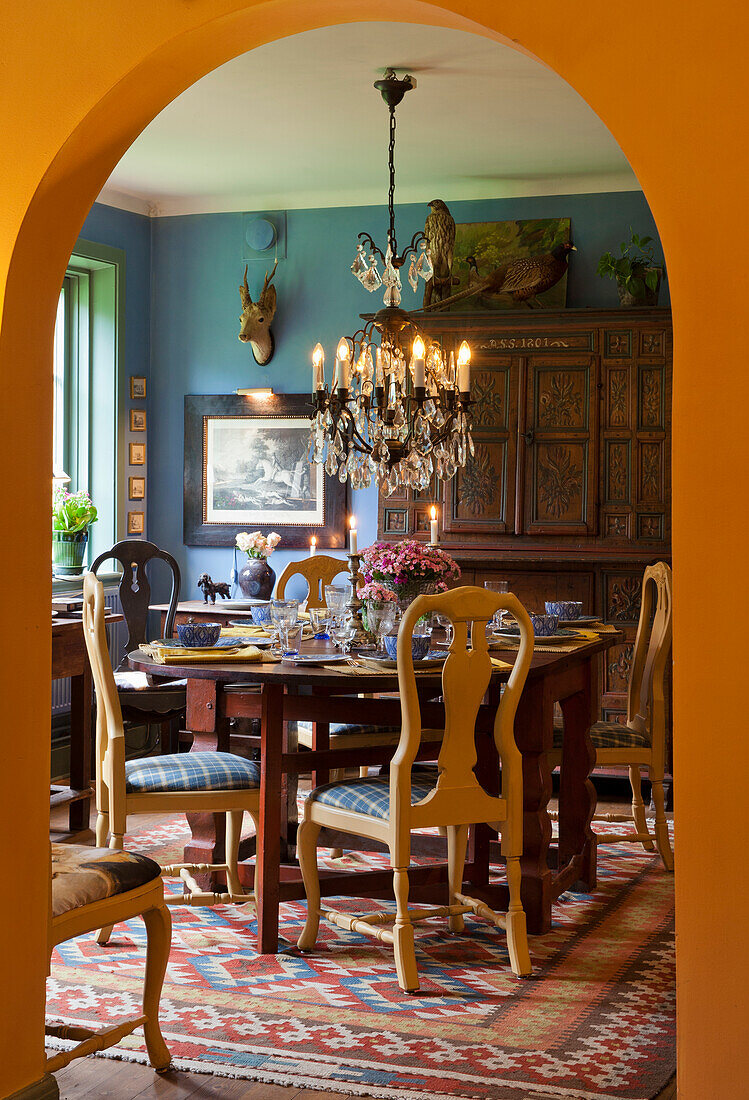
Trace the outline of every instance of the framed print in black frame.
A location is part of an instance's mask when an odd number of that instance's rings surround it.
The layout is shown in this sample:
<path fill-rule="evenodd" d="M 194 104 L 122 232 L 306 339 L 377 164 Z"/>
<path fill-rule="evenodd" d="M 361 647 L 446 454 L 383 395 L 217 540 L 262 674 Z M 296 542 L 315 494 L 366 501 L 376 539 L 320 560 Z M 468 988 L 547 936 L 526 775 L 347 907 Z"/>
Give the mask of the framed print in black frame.
<path fill-rule="evenodd" d="M 386 507 L 384 517 L 384 534 L 399 534 L 404 535 L 408 534 L 408 509 Z"/>
<path fill-rule="evenodd" d="M 185 395 L 184 500 L 184 542 L 188 545 L 232 547 L 238 532 L 248 530 L 275 530 L 281 535 L 283 548 L 308 548 L 310 535 L 315 534 L 319 548 L 342 549 L 346 544 L 346 486 L 327 476 L 322 466 L 307 462 L 311 407 L 309 397 L 305 395 L 277 395 L 258 403 L 237 395 Z"/>

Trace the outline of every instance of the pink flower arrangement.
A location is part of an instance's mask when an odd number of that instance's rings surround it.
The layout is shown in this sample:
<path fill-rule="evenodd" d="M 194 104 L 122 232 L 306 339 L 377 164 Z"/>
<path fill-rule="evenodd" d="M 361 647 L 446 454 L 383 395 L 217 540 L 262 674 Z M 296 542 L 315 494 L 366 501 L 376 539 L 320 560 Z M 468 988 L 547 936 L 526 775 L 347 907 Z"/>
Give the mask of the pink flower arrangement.
<path fill-rule="evenodd" d="M 267 558 L 275 549 L 282 537 L 276 532 L 272 532 L 266 537 L 259 531 L 251 533 L 241 532 L 236 535 L 236 544 L 239 549 L 247 553 L 248 557 L 255 558 Z"/>
<path fill-rule="evenodd" d="M 383 602 L 397 601 L 397 595 L 392 589 L 375 580 L 371 580 L 360 588 L 358 592 L 359 598 L 365 601 L 385 601 Z"/>
<path fill-rule="evenodd" d="M 379 582 L 394 591 L 397 597 L 409 595 L 425 585 L 432 585 L 436 592 L 447 590 L 447 581 L 459 577 L 461 571 L 457 564 L 446 552 L 435 546 L 407 539 L 397 543 L 376 542 L 363 550 L 361 568 L 366 583 Z"/>

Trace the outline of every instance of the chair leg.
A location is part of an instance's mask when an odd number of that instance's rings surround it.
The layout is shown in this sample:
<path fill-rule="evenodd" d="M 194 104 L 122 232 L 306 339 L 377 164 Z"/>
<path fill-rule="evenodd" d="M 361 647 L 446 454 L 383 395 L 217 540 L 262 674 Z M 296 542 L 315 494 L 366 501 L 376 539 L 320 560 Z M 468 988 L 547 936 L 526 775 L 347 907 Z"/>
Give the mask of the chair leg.
<path fill-rule="evenodd" d="M 449 905 L 458 904 L 455 894 L 462 893 L 463 877 L 466 854 L 468 831 L 468 826 L 447 826 L 448 869 Z M 449 915 L 448 926 L 450 931 L 457 934 L 464 931 L 465 922 L 462 914 Z"/>
<path fill-rule="evenodd" d="M 297 942 L 298 948 L 302 951 L 312 951 L 316 942 L 319 926 L 320 892 L 319 873 L 317 863 L 317 841 L 321 826 L 305 818 L 299 826 L 297 836 L 297 856 L 301 869 L 307 901 L 307 916 L 304 928 Z"/>
<path fill-rule="evenodd" d="M 145 973 L 143 997 L 143 1014 L 147 1017 L 144 1027 L 145 1041 L 150 1063 L 157 1071 L 165 1071 L 171 1065 L 171 1056 L 164 1040 L 159 1023 L 159 1003 L 170 952 L 172 923 L 168 909 L 164 905 L 151 909 L 143 914 L 147 940 Z"/>
<path fill-rule="evenodd" d="M 96 846 L 100 848 L 107 846 L 107 841 L 109 830 L 109 817 L 108 813 L 99 812 L 97 816 L 95 831 L 95 838 Z"/>
<path fill-rule="evenodd" d="M 632 817 L 638 834 L 645 834 L 649 832 L 642 795 L 641 784 L 641 773 L 638 765 L 629 765 L 629 777 L 632 790 Z M 654 846 L 652 840 L 642 840 L 645 851 L 654 851 Z"/>
<path fill-rule="evenodd" d="M 663 781 L 653 779 L 652 784 L 652 796 L 655 808 L 655 837 L 658 850 L 666 871 L 674 871 L 674 858 L 669 835 L 667 822 L 665 816 Z"/>
<path fill-rule="evenodd" d="M 393 874 L 393 886 L 396 903 L 396 917 L 393 933 L 394 952 L 399 985 L 404 992 L 413 993 L 419 989 L 419 980 L 415 954 L 414 933 L 413 924 L 408 913 L 408 897 L 409 887 L 408 870 L 404 868 L 395 868 Z"/>
<path fill-rule="evenodd" d="M 100 929 L 96 939 L 97 943 L 101 946 L 105 946 L 109 942 L 113 928 L 111 924 Z M 110 849 L 121 850 L 124 848 L 124 834 L 118 834 L 112 833 L 108 845 Z M 99 821 L 97 818 L 97 845 L 98 843 L 98 829 Z"/>
<path fill-rule="evenodd" d="M 519 977 L 530 975 L 532 970 L 528 947 L 526 919 L 521 900 L 521 873 L 519 856 L 508 856 L 506 866 L 507 881 L 509 894 L 509 905 L 506 920 L 506 929 L 508 948 L 512 970 Z"/>
<path fill-rule="evenodd" d="M 330 782 L 337 782 L 345 778 L 345 769 L 331 769 L 329 774 L 330 776 Z M 344 852 L 342 848 L 336 848 L 331 850 L 331 858 L 339 858 L 343 856 Z"/>
<path fill-rule="evenodd" d="M 227 870 L 226 874 L 228 891 L 232 895 L 238 897 L 244 893 L 239 877 L 238 864 L 238 859 L 243 817 L 243 810 L 236 810 L 226 812 L 226 833 L 225 846 Z"/>

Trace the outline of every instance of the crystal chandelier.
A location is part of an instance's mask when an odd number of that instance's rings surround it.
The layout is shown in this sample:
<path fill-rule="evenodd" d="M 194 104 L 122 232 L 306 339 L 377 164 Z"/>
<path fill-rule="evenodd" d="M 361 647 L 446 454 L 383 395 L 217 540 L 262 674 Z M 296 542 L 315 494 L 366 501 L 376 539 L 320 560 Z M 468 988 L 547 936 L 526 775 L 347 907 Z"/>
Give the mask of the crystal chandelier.
<path fill-rule="evenodd" d="M 354 489 L 369 487 L 374 476 L 380 492 L 387 496 L 403 488 L 426 490 L 434 478 L 448 481 L 474 452 L 470 412 L 470 347 L 462 341 L 456 362 L 452 351 L 447 357 L 440 345 L 420 333 L 414 316 L 401 308 L 401 269 L 410 256 L 408 280 L 415 292 L 420 278 L 427 281 L 433 276 L 432 264 L 424 233 L 416 233 L 401 255 L 398 250 L 394 211 L 395 171 L 395 108 L 415 83 L 409 75 L 399 79 L 392 70 L 375 83 L 390 111 L 388 227 L 386 252 L 381 252 L 369 233 L 361 233 L 351 271 L 370 293 L 384 285 L 384 307 L 352 336 L 340 339 L 330 386 L 326 385 L 323 347 L 318 343 L 313 352 L 313 416 L 310 436 L 309 461 L 324 465 L 328 474 L 349 481 Z M 382 275 L 378 272 L 378 257 L 384 266 Z"/>

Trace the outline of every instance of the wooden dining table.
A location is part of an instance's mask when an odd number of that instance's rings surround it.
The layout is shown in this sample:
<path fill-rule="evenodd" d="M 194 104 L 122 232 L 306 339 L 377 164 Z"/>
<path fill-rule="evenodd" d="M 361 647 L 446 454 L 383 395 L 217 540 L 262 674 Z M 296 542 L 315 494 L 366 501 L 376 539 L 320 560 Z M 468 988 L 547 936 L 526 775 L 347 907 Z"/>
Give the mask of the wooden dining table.
<path fill-rule="evenodd" d="M 287 776 L 311 773 L 314 786 L 327 781 L 330 768 L 388 765 L 394 747 L 329 748 L 329 722 L 400 725 L 400 700 L 386 694 L 397 692 L 397 672 L 391 669 L 364 676 L 349 666 L 298 667 L 284 663 L 222 663 L 160 664 L 142 650 L 129 654 L 130 666 L 157 676 L 174 677 L 176 668 L 187 681 L 187 728 L 195 735 L 191 751 L 229 751 L 232 718 L 259 718 L 261 773 L 259 826 L 254 863 L 240 863 L 242 883 L 257 892 L 258 950 L 267 955 L 278 951 L 279 903 L 305 898 L 299 867 L 286 849 L 290 837 L 286 793 Z M 599 656 L 615 643 L 619 635 L 609 633 L 569 651 L 535 652 L 516 716 L 515 735 L 523 760 L 524 804 L 524 847 L 522 859 L 522 897 L 531 934 L 550 930 L 552 903 L 567 888 L 591 891 L 596 886 L 596 847 L 591 822 L 597 796 L 589 777 L 595 758 L 588 731 L 594 719 L 595 681 Z M 505 885 L 490 880 L 495 834 L 486 826 L 477 826 L 472 832 L 465 872 L 469 892 L 501 910 L 508 905 Z M 501 686 L 509 677 L 508 669 L 495 669 L 476 724 L 477 776 L 487 790 L 498 791 L 500 775 L 492 733 Z M 321 889 L 324 896 L 392 897 L 392 874 L 387 870 L 321 871 Z M 217 814 L 188 815 L 193 836 L 184 850 L 189 862 L 220 862 L 223 855 L 223 819 Z M 561 705 L 565 729 L 559 793 L 559 839 L 554 846 L 547 806 L 553 789 L 548 754 L 553 742 L 554 704 Z M 446 861 L 431 861 L 412 868 L 410 896 L 416 901 L 447 902 Z M 417 673 L 423 728 L 444 727 L 440 670 Z M 313 723 L 312 750 L 298 751 L 289 739 L 288 723 L 305 720 Z M 331 833 L 320 837 L 320 844 L 361 850 L 362 839 Z M 418 759 L 435 759 L 438 748 L 426 741 L 419 750 Z M 445 842 L 436 837 L 424 840 L 422 850 L 441 851 Z M 499 650 L 493 654 L 511 665 L 515 652 Z"/>

